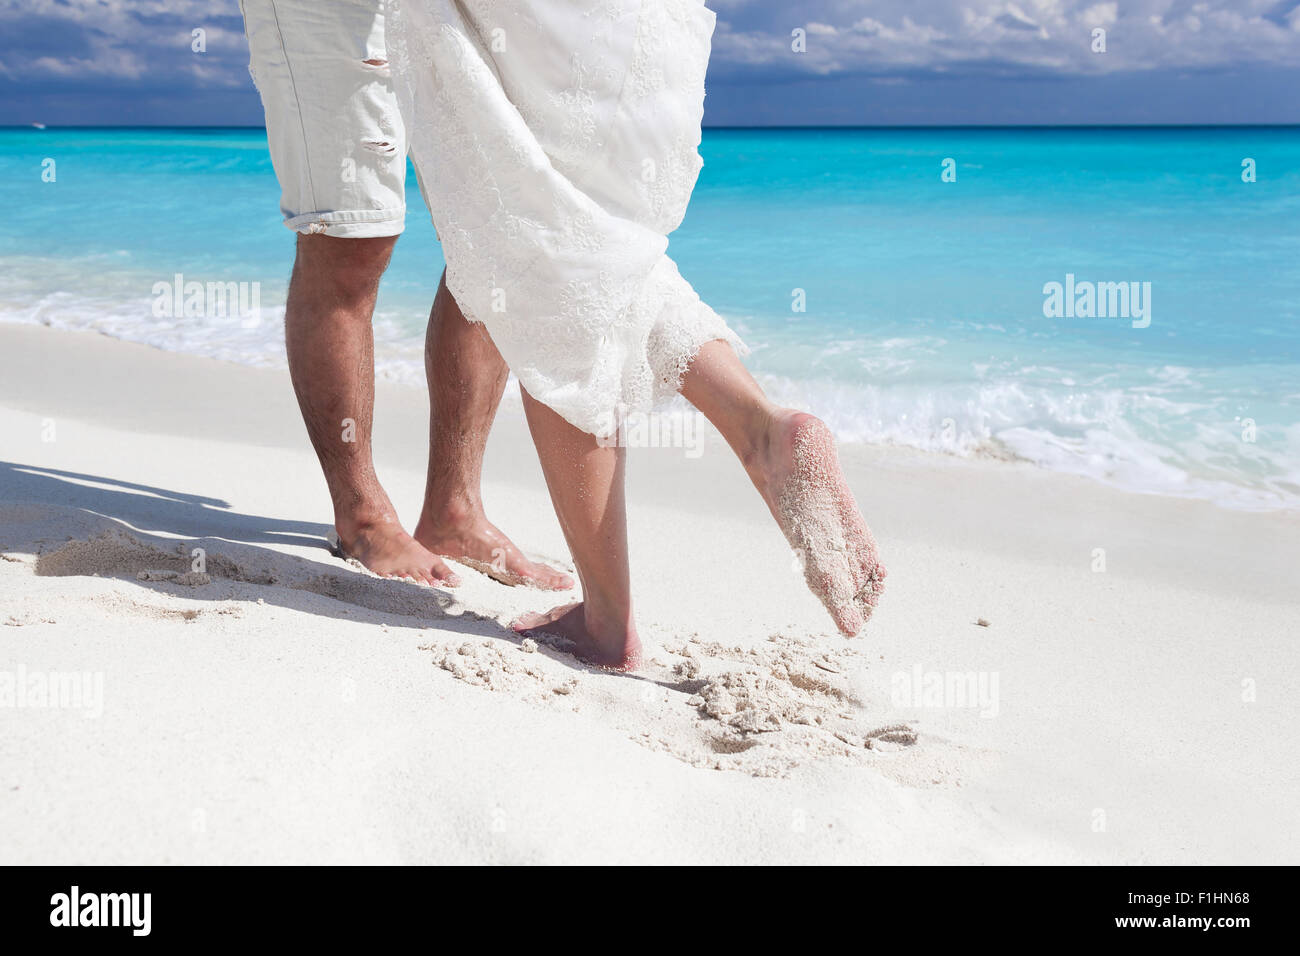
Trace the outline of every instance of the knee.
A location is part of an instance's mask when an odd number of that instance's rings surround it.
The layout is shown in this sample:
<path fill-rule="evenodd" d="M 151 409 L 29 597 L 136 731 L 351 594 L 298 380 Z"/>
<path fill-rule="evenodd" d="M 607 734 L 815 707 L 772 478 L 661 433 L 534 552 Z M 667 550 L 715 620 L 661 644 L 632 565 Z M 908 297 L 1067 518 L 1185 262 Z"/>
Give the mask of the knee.
<path fill-rule="evenodd" d="M 313 284 L 318 288 L 330 290 L 334 296 L 345 301 L 354 301 L 373 296 L 391 255 L 397 237 L 367 238 L 339 238 L 322 235 L 299 235 L 294 271 L 296 278 Z"/>

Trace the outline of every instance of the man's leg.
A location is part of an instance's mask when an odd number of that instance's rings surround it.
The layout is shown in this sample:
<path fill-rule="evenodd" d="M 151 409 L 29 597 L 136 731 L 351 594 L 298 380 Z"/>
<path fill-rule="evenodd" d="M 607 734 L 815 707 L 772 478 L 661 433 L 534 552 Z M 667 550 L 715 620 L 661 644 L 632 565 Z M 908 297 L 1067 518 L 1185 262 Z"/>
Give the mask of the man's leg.
<path fill-rule="evenodd" d="M 439 284 L 426 335 L 425 359 L 430 399 L 430 450 L 425 500 L 414 538 L 433 553 L 445 555 L 477 569 L 508 585 L 522 584 L 549 590 L 564 590 L 574 586 L 571 576 L 527 559 L 512 542 L 487 519 L 481 497 L 482 464 L 487 438 L 508 377 L 508 368 L 483 327 L 467 322 L 445 284 L 445 277 Z"/>
<path fill-rule="evenodd" d="M 458 584 L 459 580 L 446 564 L 405 532 L 375 473 L 371 446 L 374 388 L 372 315 L 379 282 L 397 238 L 338 238 L 318 234 L 300 236 L 286 307 L 286 344 L 292 381 L 311 441 L 319 458 L 330 491 L 340 549 L 379 575 L 413 578 L 426 584 Z"/>
<path fill-rule="evenodd" d="M 374 471 L 371 446 L 374 381 L 372 315 L 377 287 L 405 218 L 406 145 L 387 65 L 382 8 L 378 2 L 320 4 L 311 0 L 241 0 L 250 52 L 250 68 L 264 103 L 269 150 L 281 189 L 281 207 L 287 227 L 298 233 L 296 259 L 286 306 L 286 340 L 291 376 L 311 441 L 320 459 L 332 498 L 341 548 L 377 573 L 433 583 L 456 581 L 447 566 L 403 531 Z"/>

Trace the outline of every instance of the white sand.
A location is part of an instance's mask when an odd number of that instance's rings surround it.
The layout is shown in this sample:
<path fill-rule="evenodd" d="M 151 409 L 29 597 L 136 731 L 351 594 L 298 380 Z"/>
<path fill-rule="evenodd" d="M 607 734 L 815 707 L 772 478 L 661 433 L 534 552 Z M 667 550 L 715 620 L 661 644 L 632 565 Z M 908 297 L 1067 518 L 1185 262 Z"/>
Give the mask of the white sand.
<path fill-rule="evenodd" d="M 1131 495 L 1025 467 L 854 447 L 841 454 L 890 572 L 880 608 L 857 640 L 839 638 L 743 472 L 714 435 L 700 459 L 669 448 L 632 452 L 632 540 L 638 611 L 651 662 L 638 677 L 596 673 L 544 647 L 525 646 L 501 625 L 519 610 L 549 607 L 553 596 L 503 587 L 468 569 L 455 593 L 360 574 L 325 551 L 329 502 L 285 376 L 42 327 L 0 326 L 0 833 L 0 863 L 303 862 L 1297 862 L 1297 737 L 1300 516 L 1231 512 L 1200 502 Z M 532 554 L 568 560 L 515 400 L 506 402 L 489 448 L 485 494 L 492 518 Z M 380 387 L 377 445 L 381 476 L 410 524 L 422 490 L 425 405 L 419 391 Z M 932 672 L 982 676 L 986 706 L 919 706 L 901 693 Z M 13 683 L 74 672 L 90 674 L 83 708 L 16 705 Z M 193 548 L 207 553 L 201 574 L 189 562 Z"/>

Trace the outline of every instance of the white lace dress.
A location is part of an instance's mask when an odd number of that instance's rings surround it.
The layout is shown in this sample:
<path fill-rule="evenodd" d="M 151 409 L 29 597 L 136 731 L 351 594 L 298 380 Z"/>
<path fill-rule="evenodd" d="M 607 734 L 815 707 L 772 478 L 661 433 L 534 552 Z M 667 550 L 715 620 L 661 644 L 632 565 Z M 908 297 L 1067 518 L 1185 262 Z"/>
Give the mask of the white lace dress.
<path fill-rule="evenodd" d="M 665 253 L 668 233 L 680 225 L 702 163 L 698 153 L 706 71 L 715 14 L 694 0 L 390 0 L 387 26 L 389 54 L 409 145 L 447 262 L 447 284 L 467 318 L 485 325 L 501 354 L 528 392 L 584 431 L 606 438 L 624 411 L 643 411 L 677 389 L 688 365 L 704 342 L 722 338 L 743 352 L 745 347 L 713 310 L 702 302 Z"/>

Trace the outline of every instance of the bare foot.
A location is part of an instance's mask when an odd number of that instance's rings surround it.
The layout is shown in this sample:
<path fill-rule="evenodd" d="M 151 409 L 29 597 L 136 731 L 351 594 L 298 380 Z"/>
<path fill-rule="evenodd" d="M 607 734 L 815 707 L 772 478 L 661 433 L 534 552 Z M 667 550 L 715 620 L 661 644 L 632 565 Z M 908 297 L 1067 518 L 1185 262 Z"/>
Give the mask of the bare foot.
<path fill-rule="evenodd" d="M 436 525 L 425 513 L 416 526 L 415 540 L 430 551 L 453 559 L 510 586 L 523 586 L 545 590 L 560 591 L 572 589 L 575 583 L 571 576 L 546 565 L 529 560 L 503 533 L 483 517 L 464 521 L 446 522 Z"/>
<path fill-rule="evenodd" d="M 548 638 L 560 637 L 568 646 L 562 648 L 571 652 L 582 661 L 612 670 L 623 672 L 635 670 L 641 664 L 641 644 L 633 627 L 589 627 L 582 601 L 557 607 L 545 613 L 529 612 L 512 622 L 511 627 L 518 633 L 546 642 Z"/>
<path fill-rule="evenodd" d="M 853 637 L 870 617 L 881 595 L 886 570 L 880 563 L 875 542 L 844 478 L 829 428 L 816 416 L 787 409 L 773 417 L 765 447 L 745 465 L 785 536 L 803 564 L 806 583 L 827 608 L 840 632 Z"/>
<path fill-rule="evenodd" d="M 460 584 L 460 578 L 440 558 L 419 543 L 402 529 L 395 516 L 387 516 L 374 521 L 363 521 L 347 525 L 340 521 L 338 525 L 338 552 L 342 557 L 355 559 L 377 575 L 390 578 L 410 578 L 422 584 L 453 587 Z"/>

